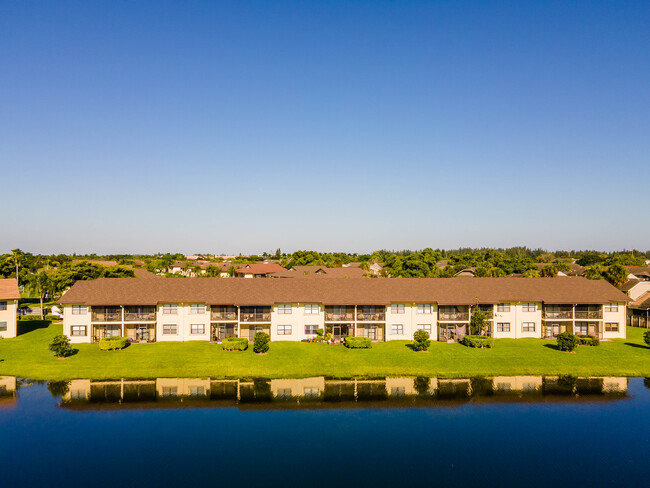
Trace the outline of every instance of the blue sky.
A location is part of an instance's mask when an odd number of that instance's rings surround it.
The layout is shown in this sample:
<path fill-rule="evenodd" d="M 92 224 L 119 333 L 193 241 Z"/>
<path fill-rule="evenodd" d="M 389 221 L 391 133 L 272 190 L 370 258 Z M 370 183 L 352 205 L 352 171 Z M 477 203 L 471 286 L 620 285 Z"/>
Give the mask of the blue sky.
<path fill-rule="evenodd" d="M 9 210 L 0 229 L 0 253 L 16 247 L 37 252 L 255 252 L 299 249 L 365 251 L 383 248 L 439 248 L 525 245 L 553 249 L 650 248 L 650 227 L 647 223 L 647 191 L 650 163 L 650 2 L 386 2 L 376 1 L 304 2 L 22 2 L 0 3 L 0 206 Z"/>

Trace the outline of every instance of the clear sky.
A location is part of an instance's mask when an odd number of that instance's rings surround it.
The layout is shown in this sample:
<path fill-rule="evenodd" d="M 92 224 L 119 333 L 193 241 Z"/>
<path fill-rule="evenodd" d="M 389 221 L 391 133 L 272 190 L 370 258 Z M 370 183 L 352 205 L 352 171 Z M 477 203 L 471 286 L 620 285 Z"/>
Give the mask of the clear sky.
<path fill-rule="evenodd" d="M 0 204 L 0 253 L 16 247 L 35 252 L 254 252 L 301 249 L 354 251 L 523 245 L 553 249 L 650 249 L 648 183 L 650 175 L 650 2 L 412 1 L 96 2 L 85 0 L 76 2 L 5 1 L 0 3 Z"/>

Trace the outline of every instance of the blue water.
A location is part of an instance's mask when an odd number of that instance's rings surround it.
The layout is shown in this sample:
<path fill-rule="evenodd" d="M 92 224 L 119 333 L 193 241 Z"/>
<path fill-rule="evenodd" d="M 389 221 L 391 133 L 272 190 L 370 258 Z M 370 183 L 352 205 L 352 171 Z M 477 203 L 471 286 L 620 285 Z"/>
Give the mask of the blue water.
<path fill-rule="evenodd" d="M 0 486 L 176 486 L 367 486 L 417 485 L 422 486 L 556 486 L 623 487 L 650 486 L 650 477 L 647 468 L 650 445 L 650 391 L 642 378 L 630 378 L 625 392 L 612 395 L 601 394 L 535 395 L 518 394 L 470 398 L 391 401 L 381 394 L 376 401 L 331 402 L 244 403 L 197 402 L 176 400 L 143 403 L 103 398 L 67 402 L 49 392 L 47 385 L 26 382 L 0 404 L 0 459 L 2 467 Z"/>

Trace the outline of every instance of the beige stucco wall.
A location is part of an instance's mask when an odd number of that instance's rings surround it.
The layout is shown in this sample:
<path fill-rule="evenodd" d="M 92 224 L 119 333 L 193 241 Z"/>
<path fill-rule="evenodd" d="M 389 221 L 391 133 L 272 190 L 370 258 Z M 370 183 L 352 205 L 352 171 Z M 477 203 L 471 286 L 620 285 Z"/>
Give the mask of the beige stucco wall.
<path fill-rule="evenodd" d="M 161 342 L 168 341 L 193 341 L 197 340 L 210 341 L 210 307 L 206 305 L 204 314 L 191 314 L 191 303 L 176 303 L 177 307 L 177 314 L 164 314 L 164 304 L 160 303 L 157 307 L 157 311 L 156 340 Z M 173 324 L 177 326 L 177 334 L 173 335 L 163 335 L 164 324 Z M 200 324 L 204 325 L 204 334 L 191 334 L 191 324 Z"/>
<path fill-rule="evenodd" d="M 312 397 L 317 397 L 323 394 L 325 387 L 325 381 L 324 377 L 309 377 L 311 378 L 291 379 L 271 379 L 271 391 L 274 397 L 278 397 L 279 393 L 285 394 L 287 392 L 291 392 L 286 396 L 297 397 L 305 397 L 307 392 Z"/>
<path fill-rule="evenodd" d="M 633 288 L 628 291 L 628 295 L 631 300 L 636 300 L 644 294 L 650 291 L 650 281 L 644 281 L 636 284 Z"/>
<path fill-rule="evenodd" d="M 493 320 L 493 337 L 498 338 L 541 338 L 542 330 L 542 306 L 541 302 L 506 302 L 510 304 L 510 312 L 497 312 L 497 305 L 494 305 Z M 523 332 L 523 322 L 535 322 L 535 332 Z M 510 323 L 510 332 L 497 332 L 497 324 L 501 322 L 506 323 Z M 523 311 L 523 303 L 535 303 L 535 311 Z"/>
<path fill-rule="evenodd" d="M 602 336 L 603 339 L 621 338 L 626 338 L 626 305 L 623 301 L 618 304 L 618 311 L 612 312 L 605 311 L 605 307 L 603 307 Z M 619 328 L 618 332 L 607 332 L 605 329 L 605 324 L 609 322 L 614 322 L 619 324 Z"/>
<path fill-rule="evenodd" d="M 1 301 L 5 301 L 7 305 L 7 310 L 0 311 L 0 322 L 6 322 L 7 331 L 0 331 L 0 337 L 5 338 L 11 338 L 16 337 L 17 333 L 17 316 L 18 300 L 0 300 Z"/>
<path fill-rule="evenodd" d="M 301 340 L 316 337 L 313 335 L 305 335 L 305 325 L 315 325 L 319 328 L 324 328 L 324 308 L 322 304 L 318 304 L 318 314 L 305 314 L 305 303 L 291 303 L 291 314 L 278 314 L 278 304 L 274 305 L 271 310 L 271 340 L 276 341 L 301 341 Z M 278 335 L 278 325 L 292 325 L 292 331 L 291 335 Z"/>
<path fill-rule="evenodd" d="M 385 341 L 396 340 L 405 340 L 412 341 L 415 331 L 418 330 L 418 325 L 430 325 L 430 340 L 437 340 L 437 304 L 431 303 L 431 314 L 417 312 L 417 303 L 392 302 L 395 304 L 404 304 L 404 313 L 393 313 L 391 305 L 386 307 L 386 334 Z M 404 334 L 392 334 L 392 325 L 402 324 L 404 327 Z"/>
<path fill-rule="evenodd" d="M 78 315 L 72 315 L 72 305 L 63 305 L 63 334 L 69 337 L 71 343 L 90 343 L 92 340 L 91 313 L 91 307 L 87 307 L 86 314 Z M 86 326 L 86 336 L 71 336 L 71 327 L 74 326 Z"/>

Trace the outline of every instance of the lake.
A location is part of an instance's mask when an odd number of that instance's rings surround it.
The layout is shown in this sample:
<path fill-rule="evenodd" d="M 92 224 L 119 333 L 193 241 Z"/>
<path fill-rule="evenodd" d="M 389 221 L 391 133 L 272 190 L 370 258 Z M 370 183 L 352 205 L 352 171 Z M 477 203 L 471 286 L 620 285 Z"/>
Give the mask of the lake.
<path fill-rule="evenodd" d="M 650 486 L 646 455 L 650 452 L 650 380 L 642 378 L 587 378 L 526 376 L 464 379 L 409 378 L 340 379 L 316 378 L 270 380 L 256 379 L 224 380 L 177 378 L 39 383 L 12 377 L 0 377 L 0 438 L 3 486 L 52 486 L 81 485 L 106 486 L 217 485 L 388 486 L 399 484 L 430 486 Z"/>

